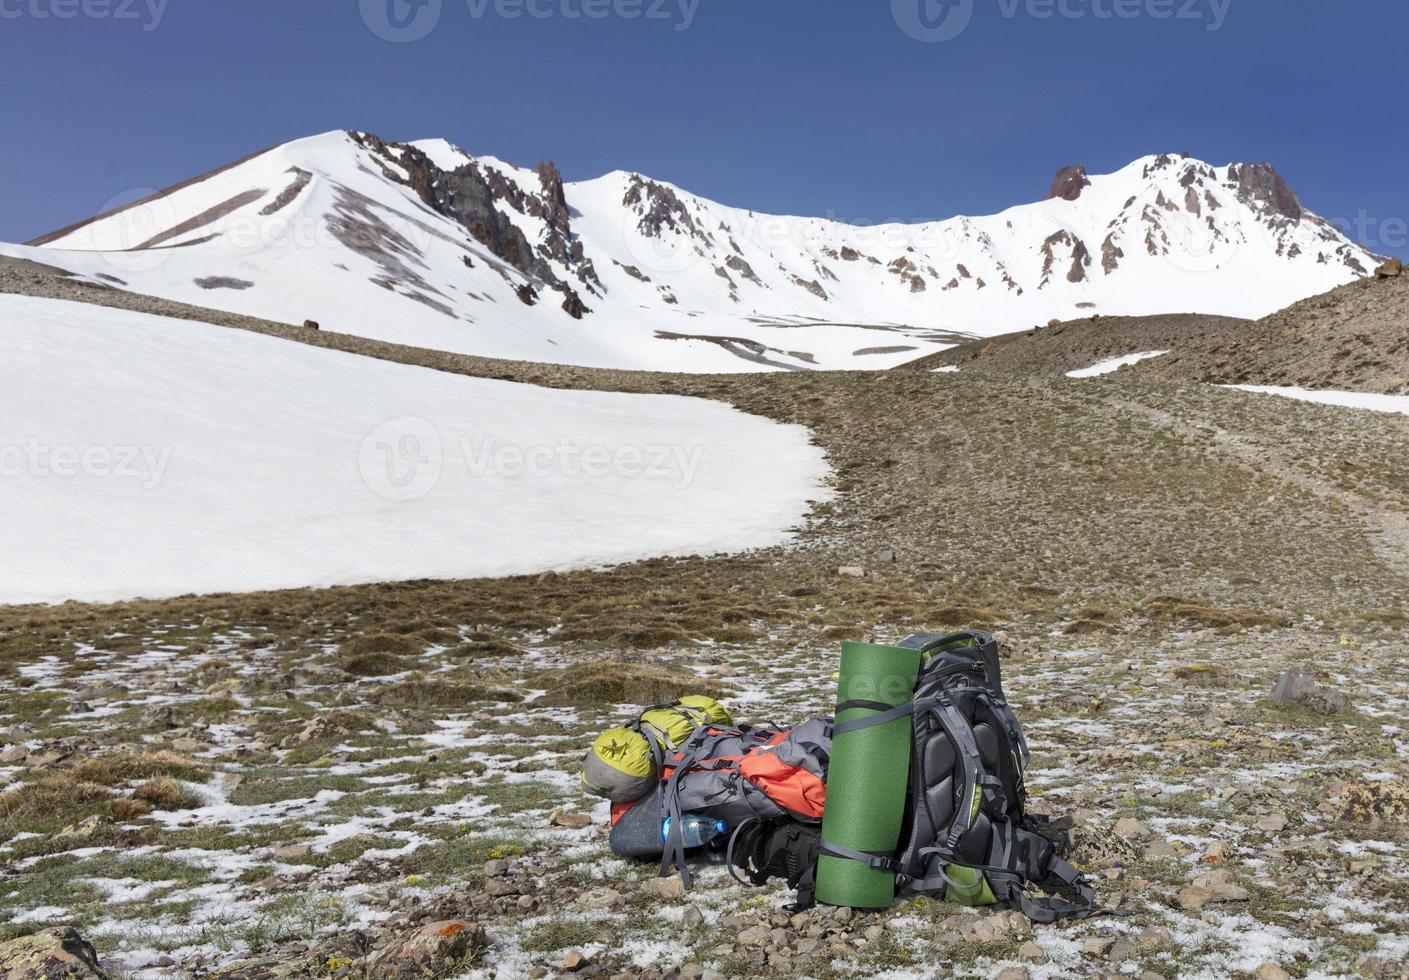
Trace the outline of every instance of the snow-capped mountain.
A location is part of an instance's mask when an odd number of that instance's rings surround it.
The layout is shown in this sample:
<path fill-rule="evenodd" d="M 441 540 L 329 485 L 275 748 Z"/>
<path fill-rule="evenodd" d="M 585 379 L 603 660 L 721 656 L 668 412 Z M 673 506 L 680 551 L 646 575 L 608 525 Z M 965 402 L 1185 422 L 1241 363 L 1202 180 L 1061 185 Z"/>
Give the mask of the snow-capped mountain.
<path fill-rule="evenodd" d="M 1211 165 L 1184 156 L 1149 156 L 1107 176 L 1072 167 L 1059 171 L 1047 199 L 991 215 L 908 225 L 857 226 L 816 218 L 772 216 L 722 205 L 637 173 L 614 172 L 593 180 L 566 184 L 550 162 L 529 170 L 489 157 L 474 157 L 440 139 L 398 145 L 365 133 L 338 131 L 285 144 L 3 253 L 28 258 L 138 292 L 288 322 L 317 321 L 326 329 L 461 353 L 586 365 L 686 371 L 887 367 L 954 342 L 956 334 L 987 335 L 1083 315 L 1191 312 L 1257 317 L 1369 273 L 1378 260 L 1303 206 L 1270 164 Z"/>

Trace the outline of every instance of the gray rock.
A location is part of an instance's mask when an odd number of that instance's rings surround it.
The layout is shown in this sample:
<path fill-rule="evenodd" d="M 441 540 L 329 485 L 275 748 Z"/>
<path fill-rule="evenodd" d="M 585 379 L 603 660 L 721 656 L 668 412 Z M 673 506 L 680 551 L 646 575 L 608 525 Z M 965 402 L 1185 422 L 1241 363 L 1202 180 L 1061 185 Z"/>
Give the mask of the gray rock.
<path fill-rule="evenodd" d="M 9 980 L 107 980 L 108 974 L 102 969 L 93 946 L 71 927 L 49 929 L 0 944 L 0 975 Z"/>
<path fill-rule="evenodd" d="M 1311 677 L 1297 667 L 1288 667 L 1281 676 L 1271 696 L 1274 702 L 1304 706 L 1319 714 L 1330 715 L 1346 709 L 1350 703 L 1345 695 L 1317 684 Z"/>

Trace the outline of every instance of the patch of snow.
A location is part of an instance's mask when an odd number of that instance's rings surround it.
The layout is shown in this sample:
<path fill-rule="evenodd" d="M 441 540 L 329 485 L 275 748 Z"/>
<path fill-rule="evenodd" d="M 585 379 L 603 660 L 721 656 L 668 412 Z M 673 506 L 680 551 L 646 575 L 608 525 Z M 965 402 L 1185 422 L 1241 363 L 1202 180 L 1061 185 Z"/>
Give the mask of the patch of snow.
<path fill-rule="evenodd" d="M 0 510 L 12 520 L 0 577 L 0 602 L 94 601 L 428 578 L 470 578 L 596 567 L 660 556 L 724 553 L 783 544 L 814 502 L 830 498 L 827 463 L 805 428 L 752 416 L 717 402 L 683 397 L 560 390 L 459 376 L 203 324 L 77 303 L 5 295 L 0 298 L 0 414 L 7 426 L 0 448 Z"/>
<path fill-rule="evenodd" d="M 1097 377 L 1113 373 L 1124 367 L 1149 359 L 1169 353 L 1169 350 L 1157 350 L 1126 355 L 1101 361 L 1086 368 L 1067 372 L 1066 377 L 1078 379 Z"/>
<path fill-rule="evenodd" d="M 1329 390 L 1315 390 L 1296 387 L 1245 385 L 1231 385 L 1223 387 L 1260 394 L 1270 394 L 1315 403 L 1387 413 L 1409 414 L 1409 395 L 1391 395 L 1349 391 Z"/>

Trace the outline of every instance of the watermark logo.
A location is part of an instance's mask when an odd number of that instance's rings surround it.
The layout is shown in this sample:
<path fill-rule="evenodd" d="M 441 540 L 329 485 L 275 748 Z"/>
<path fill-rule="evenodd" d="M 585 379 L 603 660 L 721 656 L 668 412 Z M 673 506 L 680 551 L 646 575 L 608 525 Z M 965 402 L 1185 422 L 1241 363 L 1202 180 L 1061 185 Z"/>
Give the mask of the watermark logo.
<path fill-rule="evenodd" d="M 526 19 L 539 21 L 552 19 L 601 21 L 610 19 L 668 22 L 677 33 L 692 28 L 702 0 L 465 0 L 465 7 L 471 19 L 478 21 L 491 18 L 510 21 Z M 380 38 L 397 44 L 418 41 L 428 36 L 440 23 L 444 0 L 360 0 L 362 18 L 367 27 Z"/>
<path fill-rule="evenodd" d="M 367 27 L 379 38 L 394 43 L 409 43 L 421 40 L 428 36 L 440 22 L 444 0 L 359 0 L 362 18 Z"/>
<path fill-rule="evenodd" d="M 1160 209 L 1158 226 L 1148 229 L 1146 234 L 1156 236 L 1157 247 L 1167 247 L 1166 262 L 1181 271 L 1192 273 L 1215 273 L 1229 266 L 1243 246 L 1253 244 L 1259 249 L 1276 250 L 1276 243 L 1271 241 L 1269 230 L 1259 222 L 1223 225 L 1210 219 L 1201 209 L 1195 212 L 1177 204 L 1173 210 Z M 1158 190 L 1152 187 L 1146 191 L 1147 199 L 1154 200 Z M 1249 233 L 1260 241 L 1250 243 L 1246 237 Z"/>
<path fill-rule="evenodd" d="M 891 0 L 892 14 L 897 25 L 911 38 L 926 43 L 941 43 L 953 40 L 963 34 L 971 24 L 975 9 L 975 0 Z"/>
<path fill-rule="evenodd" d="M 490 436 L 477 441 L 466 439 L 460 441 L 460 450 L 470 477 L 494 476 L 511 479 L 530 478 L 540 480 L 563 478 L 571 480 L 617 478 L 628 481 L 668 482 L 677 490 L 687 489 L 694 482 L 703 458 L 703 448 L 674 445 L 583 445 L 564 439 L 555 443 L 526 446 L 511 443 L 501 444 Z"/>
<path fill-rule="evenodd" d="M 1220 31 L 1227 20 L 1233 0 L 993 0 L 1002 20 L 1013 21 L 1021 17 L 1039 21 L 1055 20 L 1078 21 L 1146 20 L 1198 23 L 1208 32 Z M 891 0 L 892 14 L 897 25 L 910 37 L 926 43 L 940 43 L 955 40 L 969 28 L 975 14 L 976 0 Z"/>
<path fill-rule="evenodd" d="M 688 489 L 696 480 L 704 460 L 705 447 L 699 445 L 578 442 L 565 437 L 554 441 L 511 441 L 489 436 L 443 437 L 432 423 L 421 417 L 402 417 L 377 425 L 360 443 L 357 464 L 362 480 L 371 492 L 391 502 L 417 501 L 435 491 L 449 492 L 482 482 L 527 481 L 560 489 L 602 479 L 623 484 L 639 483 L 665 484 L 677 490 Z"/>
<path fill-rule="evenodd" d="M 435 488 L 441 477 L 444 461 L 443 443 L 435 427 L 425 419 L 416 417 L 403 417 L 383 423 L 369 433 L 362 442 L 358 456 L 358 469 L 365 485 L 375 494 L 391 501 L 410 501 L 424 497 Z"/>
<path fill-rule="evenodd" d="M 104 262 L 117 277 L 152 272 L 161 267 L 172 254 L 168 249 L 160 248 L 162 235 L 180 224 L 170 200 L 151 187 L 138 187 L 109 198 L 96 212 L 100 215 L 117 212 L 110 217 L 91 222 L 75 232 L 73 241 L 64 241 L 64 247 L 101 254 Z M 146 204 L 136 203 L 145 200 Z"/>
<path fill-rule="evenodd" d="M 139 25 L 144 32 L 156 31 L 164 18 L 170 0 L 0 0 L 0 20 L 17 20 L 26 19 L 38 21 L 54 20 L 65 21 L 81 19 Z"/>
<path fill-rule="evenodd" d="M 51 446 L 32 438 L 22 444 L 0 445 L 0 479 L 15 479 L 20 477 L 71 479 L 79 478 L 124 480 L 134 482 L 144 490 L 156 489 L 164 477 L 173 455 L 173 447 L 126 445 Z"/>
<path fill-rule="evenodd" d="M 1409 247 L 1409 220 L 1402 216 L 1376 216 L 1362 208 L 1350 217 L 1334 217 L 1326 219 L 1347 237 L 1369 251 L 1380 253 L 1400 253 Z"/>

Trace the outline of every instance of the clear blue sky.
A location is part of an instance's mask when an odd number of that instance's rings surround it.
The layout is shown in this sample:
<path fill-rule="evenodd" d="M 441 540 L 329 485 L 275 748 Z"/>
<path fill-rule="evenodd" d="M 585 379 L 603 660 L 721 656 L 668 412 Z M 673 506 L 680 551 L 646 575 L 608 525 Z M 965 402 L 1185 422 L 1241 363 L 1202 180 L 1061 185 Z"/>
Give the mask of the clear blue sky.
<path fill-rule="evenodd" d="M 1362 224 L 1372 248 L 1409 256 L 1405 56 L 1409 4 L 1387 0 L 1059 0 L 745 0 L 435 0 L 419 11 L 397 0 L 399 15 L 440 18 L 421 41 L 391 44 L 367 26 L 387 32 L 387 0 L 0 0 L 2 240 L 24 240 L 89 215 L 115 196 L 135 188 L 164 186 L 268 145 L 332 128 L 363 128 L 396 140 L 441 135 L 472 151 L 529 163 L 551 157 L 571 180 L 618 168 L 643 171 L 726 203 L 773 212 L 826 215 L 853 221 L 916 220 L 990 211 L 1042 196 L 1059 165 L 1084 161 L 1092 171 L 1113 169 L 1144 153 L 1186 150 L 1212 162 L 1270 159 L 1313 211 Z M 946 41 L 916 41 L 911 34 L 958 35 Z"/>

